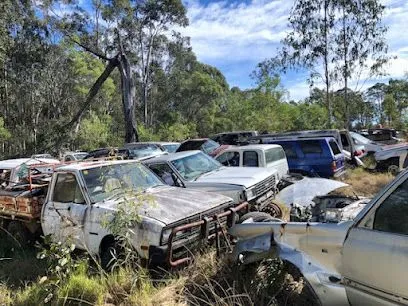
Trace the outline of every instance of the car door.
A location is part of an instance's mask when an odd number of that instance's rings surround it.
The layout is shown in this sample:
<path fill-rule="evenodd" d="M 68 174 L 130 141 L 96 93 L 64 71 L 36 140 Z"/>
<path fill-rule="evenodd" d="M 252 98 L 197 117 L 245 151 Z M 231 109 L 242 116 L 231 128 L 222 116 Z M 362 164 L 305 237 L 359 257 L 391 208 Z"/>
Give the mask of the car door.
<path fill-rule="evenodd" d="M 83 191 L 74 174 L 62 172 L 53 175 L 57 176 L 55 177 L 51 195 L 46 204 L 42 216 L 42 223 L 43 231 L 45 235 L 51 234 L 55 241 L 59 241 L 64 242 L 68 241 L 74 244 L 80 248 L 84 248 L 87 242 L 84 233 L 84 228 L 89 206 L 85 200 Z"/>
<path fill-rule="evenodd" d="M 379 198 L 374 206 L 360 222 L 350 230 L 343 247 L 342 266 L 342 274 L 344 278 L 344 282 L 349 300 L 352 305 L 408 305 L 408 185 L 407 174 L 397 181 L 384 195 Z"/>

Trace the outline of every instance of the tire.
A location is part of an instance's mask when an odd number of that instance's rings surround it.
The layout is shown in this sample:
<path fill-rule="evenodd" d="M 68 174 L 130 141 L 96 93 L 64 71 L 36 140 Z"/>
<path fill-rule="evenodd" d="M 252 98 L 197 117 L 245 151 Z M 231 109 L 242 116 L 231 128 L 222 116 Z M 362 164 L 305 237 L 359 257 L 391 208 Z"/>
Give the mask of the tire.
<path fill-rule="evenodd" d="M 241 217 L 238 222 L 239 224 L 251 218 L 252 218 L 254 222 L 280 222 L 283 220 L 276 218 L 272 217 L 270 214 L 263 212 L 249 212 Z"/>
<path fill-rule="evenodd" d="M 389 165 L 387 170 L 391 175 L 396 176 L 398 175 L 399 171 L 400 171 L 399 166 L 395 165 Z"/>
<path fill-rule="evenodd" d="M 17 221 L 10 221 L 7 227 L 7 229 L 8 235 L 12 245 L 13 246 L 23 247 L 30 244 L 32 242 L 31 239 L 30 234 L 28 230 L 21 222 Z"/>
<path fill-rule="evenodd" d="M 119 254 L 119 249 L 116 242 L 112 241 L 105 245 L 101 251 L 100 258 L 100 263 L 102 268 L 106 271 L 112 271 L 115 267 L 117 263 Z"/>

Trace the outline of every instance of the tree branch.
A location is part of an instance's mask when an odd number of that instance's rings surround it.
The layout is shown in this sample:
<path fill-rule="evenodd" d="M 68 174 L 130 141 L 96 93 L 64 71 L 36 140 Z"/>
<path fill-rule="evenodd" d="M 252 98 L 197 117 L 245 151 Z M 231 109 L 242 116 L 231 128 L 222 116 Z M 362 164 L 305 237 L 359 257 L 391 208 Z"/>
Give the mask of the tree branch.
<path fill-rule="evenodd" d="M 75 38 L 68 34 L 66 34 L 71 40 L 82 48 L 86 51 L 96 56 L 101 59 L 108 61 L 114 60 L 110 58 L 109 58 L 103 54 L 85 45 L 79 41 L 75 39 Z"/>
<path fill-rule="evenodd" d="M 113 57 L 115 58 L 109 60 L 108 64 L 103 72 L 96 81 L 93 85 L 89 91 L 86 99 L 80 110 L 79 110 L 70 122 L 65 125 L 65 128 L 68 128 L 73 125 L 77 123 L 86 109 L 89 107 L 92 102 L 93 98 L 96 96 L 103 84 L 110 75 L 113 70 L 119 65 L 118 56 Z"/>

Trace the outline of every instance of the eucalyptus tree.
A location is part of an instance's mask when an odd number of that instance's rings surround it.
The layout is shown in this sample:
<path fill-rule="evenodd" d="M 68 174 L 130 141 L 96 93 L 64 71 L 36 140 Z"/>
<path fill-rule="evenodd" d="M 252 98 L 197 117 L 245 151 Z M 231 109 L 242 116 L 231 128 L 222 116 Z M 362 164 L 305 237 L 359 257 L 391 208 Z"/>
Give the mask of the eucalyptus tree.
<path fill-rule="evenodd" d="M 185 26 L 188 22 L 183 5 L 180 0 L 140 0 L 136 1 L 128 0 L 117 1 L 113 0 L 93 1 L 92 9 L 82 9 L 74 4 L 73 9 L 67 9 L 60 15 L 55 13 L 55 6 L 64 5 L 62 1 L 56 1 L 46 2 L 43 8 L 47 16 L 51 18 L 64 35 L 75 43 L 85 51 L 106 62 L 106 67 L 89 91 L 88 95 L 79 111 L 64 128 L 69 128 L 74 125 L 80 120 L 82 115 L 92 102 L 103 84 L 115 69 L 119 70 L 120 76 L 123 110 L 125 125 L 125 142 L 139 141 L 136 126 L 135 108 L 138 90 L 137 83 L 141 85 L 140 100 L 144 107 L 144 121 L 149 122 L 147 117 L 149 87 L 151 80 L 151 69 L 153 53 L 160 46 L 159 42 L 165 34 L 169 34 L 169 27 Z"/>
<path fill-rule="evenodd" d="M 385 7 L 379 0 L 337 0 L 336 6 L 337 16 L 334 27 L 335 43 L 333 47 L 334 53 L 333 60 L 335 64 L 335 78 L 342 80 L 344 90 L 343 92 L 345 104 L 345 127 L 349 128 L 351 124 L 350 117 L 350 104 L 348 98 L 350 79 L 356 82 L 361 78 L 367 79 L 373 76 L 377 76 L 384 73 L 382 69 L 389 59 L 387 54 L 388 48 L 385 36 L 387 29 L 382 23 L 382 18 L 384 13 Z"/>

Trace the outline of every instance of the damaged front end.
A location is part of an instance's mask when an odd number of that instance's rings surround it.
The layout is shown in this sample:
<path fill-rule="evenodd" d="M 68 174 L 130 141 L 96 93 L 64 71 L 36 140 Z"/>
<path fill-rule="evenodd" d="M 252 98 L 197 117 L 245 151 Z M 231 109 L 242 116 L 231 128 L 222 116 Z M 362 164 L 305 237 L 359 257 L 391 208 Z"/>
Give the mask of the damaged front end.
<path fill-rule="evenodd" d="M 354 219 L 361 209 L 368 203 L 370 199 L 358 197 L 349 185 L 338 181 L 321 178 L 305 178 L 299 181 L 282 189 L 276 197 L 277 200 L 290 208 L 290 221 L 299 222 L 328 222 L 335 223 Z"/>
<path fill-rule="evenodd" d="M 341 283 L 341 277 L 339 271 L 341 260 L 340 252 L 347 232 L 353 222 L 349 221 L 336 224 L 332 223 L 282 222 L 264 222 L 260 223 L 250 222 L 236 225 L 228 232 L 238 240 L 232 253 L 233 259 L 242 264 L 247 264 L 260 261 L 265 258 L 279 257 L 295 266 L 301 273 L 323 305 L 348 305 L 345 289 Z"/>

